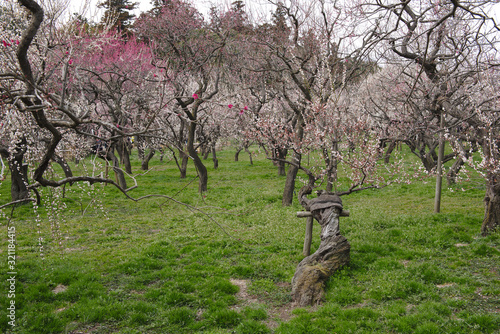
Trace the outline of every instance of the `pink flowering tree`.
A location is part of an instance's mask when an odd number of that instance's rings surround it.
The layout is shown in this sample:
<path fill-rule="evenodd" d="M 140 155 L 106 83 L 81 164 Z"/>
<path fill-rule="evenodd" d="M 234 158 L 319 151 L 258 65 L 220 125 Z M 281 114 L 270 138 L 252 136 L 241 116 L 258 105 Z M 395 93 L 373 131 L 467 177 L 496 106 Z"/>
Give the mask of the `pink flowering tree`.
<path fill-rule="evenodd" d="M 98 155 L 112 162 L 115 171 L 119 176 L 120 184 L 126 189 L 125 177 L 118 167 L 121 160 L 125 170 L 128 174 L 132 173 L 130 162 L 131 136 L 148 136 L 158 130 L 155 121 L 157 117 L 165 111 L 163 107 L 166 103 L 165 82 L 158 77 L 159 70 L 152 66 L 152 56 L 148 46 L 133 40 L 123 40 L 120 35 L 110 34 L 106 36 L 79 38 L 71 41 L 71 46 L 67 56 L 71 58 L 68 62 L 70 73 L 73 77 L 69 90 L 73 96 L 78 96 L 81 102 L 85 103 L 91 119 L 97 121 L 85 131 L 86 135 L 93 135 L 100 143 Z M 119 154 L 120 160 L 114 156 L 115 152 Z"/>
<path fill-rule="evenodd" d="M 190 4 L 186 1 L 178 0 L 171 0 L 150 13 L 144 14 L 137 20 L 136 25 L 139 37 L 150 45 L 153 51 L 154 58 L 153 65 L 162 70 L 162 79 L 172 87 L 170 93 L 173 99 L 170 103 L 170 109 L 179 110 L 187 126 L 186 132 L 187 138 L 186 147 L 187 155 L 193 160 L 199 176 L 199 191 L 203 192 L 207 190 L 208 177 L 207 170 L 196 150 L 197 143 L 204 138 L 197 135 L 200 121 L 207 118 L 207 114 L 211 112 L 216 104 L 215 100 L 220 93 L 220 85 L 226 72 L 226 66 L 232 56 L 229 46 L 232 35 L 226 30 L 232 28 L 225 25 L 215 26 L 206 23 L 202 15 Z"/>
<path fill-rule="evenodd" d="M 71 152 L 73 157 L 83 158 L 98 140 L 113 142 L 132 135 L 150 133 L 155 115 L 160 110 L 162 95 L 154 91 L 159 83 L 151 78 L 152 68 L 145 49 L 139 43 L 126 45 L 108 35 L 97 38 L 90 38 L 76 26 L 68 25 L 56 26 L 58 13 L 47 12 L 34 0 L 19 0 L 20 7 L 12 7 L 12 17 L 21 18 L 21 7 L 30 12 L 29 18 L 16 21 L 15 29 L 2 29 L 2 39 L 0 79 L 0 111 L 2 115 L 2 126 L 0 126 L 1 154 L 8 157 L 10 166 L 17 165 L 21 181 L 28 191 L 43 187 L 58 187 L 82 181 L 92 184 L 98 182 L 113 184 L 128 196 L 125 182 L 118 182 L 103 176 L 81 175 L 73 176 L 69 167 L 63 160 L 64 152 Z M 53 162 L 61 164 L 65 173 L 63 177 L 51 172 Z M 105 61 L 103 54 L 113 57 L 127 72 Z M 28 164 L 28 173 L 20 163 L 21 159 Z M 119 85 L 123 86 L 122 95 L 118 94 Z M 138 57 L 138 49 L 145 62 Z M 14 24 L 3 20 L 1 24 Z M 19 186 L 20 193 L 26 193 Z M 36 39 L 36 47 L 32 47 Z"/>

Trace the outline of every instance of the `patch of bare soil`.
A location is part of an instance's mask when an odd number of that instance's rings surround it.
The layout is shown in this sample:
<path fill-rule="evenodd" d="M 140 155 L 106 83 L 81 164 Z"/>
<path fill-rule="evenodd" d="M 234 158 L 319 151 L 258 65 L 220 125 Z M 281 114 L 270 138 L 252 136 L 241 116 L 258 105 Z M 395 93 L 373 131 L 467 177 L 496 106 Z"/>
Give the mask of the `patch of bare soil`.
<path fill-rule="evenodd" d="M 100 330 L 101 329 L 101 325 L 99 324 L 95 324 L 93 325 L 85 327 L 87 328 L 71 331 L 70 334 L 89 334 L 94 333 Z"/>
<path fill-rule="evenodd" d="M 295 306 L 292 302 L 285 304 L 278 307 L 268 306 L 267 309 L 269 318 L 265 323 L 269 328 L 273 329 L 279 326 L 280 322 L 287 322 L 293 317 L 292 312 Z M 240 302 L 236 305 L 231 308 L 234 310 L 239 311 L 246 306 L 254 304 L 265 304 L 265 301 L 262 301 L 248 293 L 248 287 L 251 282 L 250 280 L 230 279 L 231 283 L 239 287 L 240 289 L 236 296 Z M 291 283 L 282 282 L 276 284 L 277 287 L 286 288 L 291 288 Z"/>
<path fill-rule="evenodd" d="M 57 286 L 51 291 L 55 294 L 57 294 L 63 292 L 67 290 L 67 286 L 65 286 L 61 284 Z"/>

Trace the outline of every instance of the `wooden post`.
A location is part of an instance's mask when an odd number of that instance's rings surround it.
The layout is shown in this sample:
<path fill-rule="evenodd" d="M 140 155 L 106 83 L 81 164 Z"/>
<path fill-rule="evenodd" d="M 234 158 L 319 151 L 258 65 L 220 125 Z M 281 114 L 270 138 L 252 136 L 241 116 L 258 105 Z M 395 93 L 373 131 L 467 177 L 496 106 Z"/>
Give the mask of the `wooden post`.
<path fill-rule="evenodd" d="M 440 117 L 440 132 L 438 153 L 437 170 L 436 185 L 435 190 L 435 194 L 434 213 L 440 213 L 441 202 L 442 184 L 443 157 L 444 155 L 444 146 L 445 146 L 443 130 L 444 126 L 444 111 L 442 111 Z"/>
<path fill-rule="evenodd" d="M 310 250 L 312 241 L 313 223 L 314 219 L 311 214 L 311 216 L 307 217 L 306 228 L 304 244 L 303 249 L 303 255 L 305 256 L 309 256 L 310 254 Z"/>
<path fill-rule="evenodd" d="M 314 219 L 311 212 L 307 211 L 299 211 L 301 212 L 297 212 L 297 217 L 300 218 L 307 218 L 306 225 L 306 230 L 303 249 L 303 255 L 306 256 L 306 257 L 310 255 L 310 251 L 312 240 L 312 235 L 313 225 Z M 349 217 L 350 213 L 348 210 L 342 210 L 340 214 L 340 217 Z"/>

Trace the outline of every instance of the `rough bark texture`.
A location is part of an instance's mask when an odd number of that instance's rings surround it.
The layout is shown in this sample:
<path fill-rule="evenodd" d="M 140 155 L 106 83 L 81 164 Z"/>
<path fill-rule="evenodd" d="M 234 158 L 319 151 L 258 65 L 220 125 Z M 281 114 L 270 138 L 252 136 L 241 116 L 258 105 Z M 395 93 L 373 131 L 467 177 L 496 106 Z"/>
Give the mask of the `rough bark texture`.
<path fill-rule="evenodd" d="M 236 162 L 240 161 L 239 160 L 239 154 L 242 150 L 242 148 L 238 148 L 235 153 L 234 160 Z"/>
<path fill-rule="evenodd" d="M 187 167 L 189 159 L 189 156 L 182 151 L 179 151 L 180 154 L 182 159 L 181 161 L 180 172 L 180 177 L 181 179 L 185 179 L 187 176 Z"/>
<path fill-rule="evenodd" d="M 460 170 L 464 164 L 464 162 L 461 158 L 457 158 L 456 160 L 448 172 L 446 176 L 448 185 L 450 186 L 456 183 L 456 179 L 458 174 L 460 171 Z"/>
<path fill-rule="evenodd" d="M 397 142 L 395 141 L 391 141 L 387 150 L 385 153 L 384 158 L 384 163 L 389 164 L 390 162 L 391 155 L 395 148 L 396 148 L 397 144 Z"/>
<path fill-rule="evenodd" d="M 485 198 L 485 214 L 481 230 L 482 235 L 485 236 L 491 232 L 499 228 L 500 224 L 500 183 L 496 183 L 488 186 Z"/>
<path fill-rule="evenodd" d="M 245 147 L 245 152 L 248 153 L 251 166 L 252 164 L 253 166 L 253 159 L 251 151 L 247 148 L 249 147 Z"/>
<path fill-rule="evenodd" d="M 215 145 L 213 145 L 212 148 L 212 156 L 214 167 L 214 169 L 217 169 L 218 167 L 218 158 L 217 158 Z"/>
<path fill-rule="evenodd" d="M 112 162 L 113 170 L 116 176 L 117 182 L 122 189 L 127 189 L 127 186 L 124 172 L 119 168 L 119 160 L 112 152 L 108 150 L 108 151 L 101 150 L 98 154 L 99 157 L 107 161 L 111 161 Z"/>
<path fill-rule="evenodd" d="M 0 153 L 3 158 L 7 159 L 11 176 L 11 200 L 15 201 L 29 198 L 29 191 L 27 187 L 28 183 L 28 172 L 27 165 L 23 165 L 24 155 L 26 151 L 26 142 L 24 139 L 17 145 L 13 154 L 5 147 L 0 147 Z"/>
<path fill-rule="evenodd" d="M 68 177 L 73 177 L 73 175 L 72 171 L 70 167 L 64 158 L 58 155 L 54 154 L 53 156 L 53 160 L 58 164 L 60 165 L 65 175 L 65 177 L 70 178 Z"/>
<path fill-rule="evenodd" d="M 27 183 L 28 177 L 28 166 L 22 164 L 22 160 L 21 162 L 14 160 L 13 161 L 9 161 L 9 165 L 11 173 L 11 197 L 12 201 L 16 201 L 29 198 L 29 192 L 27 188 L 28 182 Z"/>
<path fill-rule="evenodd" d="M 285 184 L 283 195 L 282 204 L 284 206 L 291 206 L 294 195 L 296 177 L 299 169 L 296 165 L 290 165 L 288 171 L 286 179 Z M 301 154 L 294 151 L 293 158 L 293 162 L 300 166 L 301 160 Z"/>
<path fill-rule="evenodd" d="M 149 168 L 149 161 L 152 159 L 156 152 L 154 149 L 151 149 L 148 155 L 143 155 L 143 157 L 141 163 L 141 169 L 144 170 L 148 170 Z"/>
<path fill-rule="evenodd" d="M 191 122 L 189 126 L 187 149 L 190 156 L 193 160 L 193 162 L 197 170 L 199 177 L 199 189 L 198 189 L 200 193 L 207 191 L 208 186 L 208 174 L 207 169 L 198 155 L 194 147 L 195 138 L 196 122 Z"/>
<path fill-rule="evenodd" d="M 132 174 L 131 164 L 130 159 L 130 152 L 128 143 L 127 143 L 125 138 L 122 138 L 117 141 L 116 145 L 117 151 L 120 157 L 120 162 L 124 165 L 125 169 L 125 170 L 128 174 Z"/>
<path fill-rule="evenodd" d="M 286 158 L 288 151 L 287 149 L 275 148 L 276 149 L 272 149 L 272 158 L 277 160 L 273 160 L 274 164 L 278 167 L 278 175 L 281 176 L 285 176 L 286 174 L 285 162 L 284 161 Z"/>
<path fill-rule="evenodd" d="M 309 201 L 301 191 L 299 198 L 305 209 L 311 211 L 314 218 L 321 224 L 321 242 L 317 251 L 313 254 L 303 259 L 298 265 L 292 281 L 292 300 L 300 307 L 317 304 L 321 301 L 324 295 L 324 288 L 326 280 L 338 270 L 349 263 L 350 259 L 350 245 L 346 238 L 340 234 L 339 225 L 339 216 L 342 209 L 341 199 L 338 196 L 327 193 L 323 193 L 317 198 Z"/>

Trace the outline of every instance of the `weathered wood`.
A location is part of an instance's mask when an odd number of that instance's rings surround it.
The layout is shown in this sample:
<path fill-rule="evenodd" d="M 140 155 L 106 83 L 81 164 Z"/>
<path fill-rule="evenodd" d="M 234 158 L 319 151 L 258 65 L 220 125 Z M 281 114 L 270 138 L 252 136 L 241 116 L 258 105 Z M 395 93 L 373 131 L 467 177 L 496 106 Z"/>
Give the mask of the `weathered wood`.
<path fill-rule="evenodd" d="M 297 218 L 302 218 L 311 217 L 312 215 L 313 214 L 309 211 L 301 211 L 297 212 Z M 350 211 L 348 210 L 342 210 L 340 213 L 340 217 L 349 217 L 350 215 Z"/>
<path fill-rule="evenodd" d="M 311 215 L 307 217 L 306 227 L 305 240 L 304 239 L 303 254 L 304 256 L 308 256 L 310 255 L 310 251 L 312 240 L 312 235 L 314 219 L 312 215 Z"/>
<path fill-rule="evenodd" d="M 306 195 L 311 193 L 312 187 L 308 186 L 302 188 L 299 194 L 299 199 L 303 207 L 310 212 L 313 218 L 316 219 L 321 226 L 321 242 L 319 247 L 315 253 L 304 258 L 298 265 L 294 276 L 292 280 L 292 298 L 295 304 L 301 307 L 320 303 L 324 295 L 324 289 L 326 280 L 343 266 L 347 265 L 350 260 L 350 245 L 346 238 L 340 235 L 339 220 L 342 210 L 342 202 L 339 196 L 325 192 L 318 193 L 318 197 L 310 201 Z M 303 216 L 307 214 L 300 214 Z"/>

